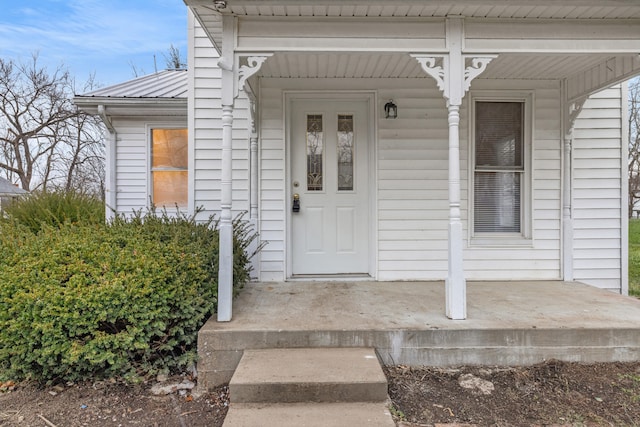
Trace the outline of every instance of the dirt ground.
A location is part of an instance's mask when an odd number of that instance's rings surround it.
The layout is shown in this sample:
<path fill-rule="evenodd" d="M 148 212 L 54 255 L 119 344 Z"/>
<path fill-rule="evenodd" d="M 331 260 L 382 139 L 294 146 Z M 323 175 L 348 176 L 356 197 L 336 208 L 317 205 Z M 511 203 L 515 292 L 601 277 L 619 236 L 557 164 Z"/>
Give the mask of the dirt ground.
<path fill-rule="evenodd" d="M 582 426 L 640 426 L 640 363 L 575 364 L 552 361 L 541 365 L 511 368 L 463 367 L 454 369 L 393 367 L 386 369 L 389 381 L 389 393 L 393 403 L 392 411 L 398 420 L 424 425 L 443 423 L 463 423 L 481 426 L 534 426 L 551 425 Z M 220 387 L 213 392 L 195 399 L 190 395 L 153 396 L 149 391 L 150 385 L 128 386 L 114 382 L 100 382 L 40 388 L 32 384 L 0 384 L 0 416 L 0 426 L 59 427 L 91 426 L 96 427 L 116 426 L 199 427 L 220 427 L 227 412 L 229 397 L 226 387 Z"/>
<path fill-rule="evenodd" d="M 547 363 L 529 367 L 505 368 L 465 367 L 450 369 L 393 367 L 388 370 L 390 382 L 389 393 L 394 405 L 392 412 L 407 421 L 430 425 L 438 423 L 461 423 L 485 426 L 640 426 L 640 363 L 579 364 L 551 361 Z"/>

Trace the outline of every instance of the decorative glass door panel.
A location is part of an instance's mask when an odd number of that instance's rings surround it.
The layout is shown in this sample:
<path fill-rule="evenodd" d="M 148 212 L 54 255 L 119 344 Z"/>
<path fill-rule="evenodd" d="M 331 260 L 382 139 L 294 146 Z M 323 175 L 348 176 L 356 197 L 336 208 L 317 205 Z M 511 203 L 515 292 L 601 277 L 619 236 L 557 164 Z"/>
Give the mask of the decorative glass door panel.
<path fill-rule="evenodd" d="M 338 115 L 337 151 L 338 163 L 337 167 L 338 173 L 338 191 L 350 191 L 354 189 L 354 185 L 353 181 L 354 175 L 354 164 L 353 160 L 354 150 L 354 144 L 353 115 Z"/>
<path fill-rule="evenodd" d="M 368 101 L 295 99 L 291 101 L 290 181 L 291 199 L 297 198 L 300 209 L 296 212 L 291 212 L 291 271 L 293 275 L 368 274 L 370 249 L 369 204 Z"/>
<path fill-rule="evenodd" d="M 308 114 L 307 119 L 306 146 L 307 146 L 307 191 L 323 191 L 323 157 L 324 152 L 323 129 L 323 117 L 319 114 Z"/>

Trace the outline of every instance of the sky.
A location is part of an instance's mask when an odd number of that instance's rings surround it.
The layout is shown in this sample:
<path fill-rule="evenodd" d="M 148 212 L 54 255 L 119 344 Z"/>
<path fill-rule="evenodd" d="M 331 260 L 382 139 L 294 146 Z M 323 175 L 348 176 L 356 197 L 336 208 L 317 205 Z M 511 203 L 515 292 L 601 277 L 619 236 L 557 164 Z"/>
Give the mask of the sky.
<path fill-rule="evenodd" d="M 12 59 L 19 62 L 30 61 L 33 54 L 38 54 L 38 64 L 52 71 L 61 66 L 68 69 L 77 82 L 85 82 L 93 72 L 99 86 L 107 86 L 135 78 L 134 68 L 142 75 L 166 68 L 166 55 L 171 45 L 179 49 L 181 57 L 186 61 L 187 53 L 187 8 L 182 0 L 0 0 L 0 57 L 5 60 Z"/>

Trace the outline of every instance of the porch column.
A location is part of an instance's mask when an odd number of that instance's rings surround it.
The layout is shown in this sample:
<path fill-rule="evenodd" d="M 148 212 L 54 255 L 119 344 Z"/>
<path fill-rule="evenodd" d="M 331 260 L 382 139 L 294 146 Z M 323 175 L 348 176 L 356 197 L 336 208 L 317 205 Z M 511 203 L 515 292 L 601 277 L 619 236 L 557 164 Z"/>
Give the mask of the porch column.
<path fill-rule="evenodd" d="M 416 54 L 412 55 L 421 65 L 424 71 L 434 78 L 445 99 L 448 110 L 449 140 L 449 213 L 448 238 L 448 270 L 445 293 L 446 297 L 446 316 L 456 321 L 466 319 L 466 283 L 463 262 L 463 235 L 461 219 L 460 151 L 459 124 L 460 120 L 459 111 L 465 94 L 468 90 L 472 80 L 483 72 L 495 55 L 485 55 L 481 57 L 468 57 L 462 54 L 464 39 L 463 17 L 451 17 L 447 19 L 446 32 L 446 40 L 449 53 L 445 55 L 430 55 Z M 467 59 L 471 62 L 470 66 L 466 66 Z"/>
<path fill-rule="evenodd" d="M 273 54 L 267 53 L 255 55 L 236 55 L 234 49 L 235 43 L 236 23 L 232 15 L 223 15 L 223 38 L 222 55 L 218 62 L 222 75 L 222 134 L 220 218 L 219 227 L 219 264 L 218 287 L 218 309 L 217 318 L 219 322 L 230 321 L 232 317 L 233 279 L 233 235 L 232 212 L 232 136 L 234 103 L 239 94 L 240 90 L 244 90 L 250 98 L 253 92 L 248 88 L 248 79 L 259 70 L 264 61 Z M 246 64 L 240 65 L 242 59 L 246 59 Z M 249 202 L 253 208 L 253 202 Z"/>
<path fill-rule="evenodd" d="M 221 170 L 221 210 L 219 226 L 219 265 L 218 288 L 218 321 L 230 321 L 232 314 L 233 282 L 233 247 L 232 204 L 232 136 L 233 114 L 233 105 L 222 105 L 222 147 Z"/>
<path fill-rule="evenodd" d="M 258 231 L 258 202 L 259 198 L 258 193 L 259 172 L 258 163 L 258 146 L 257 117 L 257 101 L 254 97 L 250 97 L 251 123 L 251 131 L 249 140 L 250 154 L 250 200 L 249 221 L 255 233 Z M 253 271 L 260 273 L 259 264 L 259 255 L 256 251 L 260 242 L 255 238 L 247 249 L 250 254 L 255 253 L 251 260 Z M 258 275 L 258 280 L 261 278 Z"/>
<path fill-rule="evenodd" d="M 223 15 L 223 39 L 222 54 L 217 63 L 221 70 L 222 86 L 221 101 L 222 107 L 221 185 L 219 233 L 219 242 L 218 307 L 217 318 L 218 322 L 230 321 L 232 316 L 233 280 L 233 237 L 232 214 L 232 133 L 237 69 L 234 50 L 236 35 L 236 24 L 232 16 Z"/>
<path fill-rule="evenodd" d="M 562 81 L 562 114 L 563 148 L 562 181 L 563 185 L 562 206 L 562 260 L 563 272 L 562 276 L 564 281 L 574 281 L 573 263 L 574 241 L 574 227 L 572 213 L 572 194 L 573 164 L 572 160 L 575 120 L 581 111 L 587 98 L 583 97 L 572 102 L 568 101 L 568 89 L 567 80 Z"/>

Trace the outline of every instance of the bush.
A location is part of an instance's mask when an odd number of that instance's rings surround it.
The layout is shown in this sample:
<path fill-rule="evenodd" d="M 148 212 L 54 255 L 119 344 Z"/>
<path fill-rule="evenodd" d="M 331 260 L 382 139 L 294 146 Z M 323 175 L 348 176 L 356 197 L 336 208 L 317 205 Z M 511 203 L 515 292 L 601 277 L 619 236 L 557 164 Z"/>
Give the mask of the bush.
<path fill-rule="evenodd" d="M 4 221 L 13 220 L 29 228 L 36 234 L 44 225 L 58 227 L 66 223 L 79 224 L 103 224 L 105 220 L 105 208 L 103 202 L 93 197 L 73 192 L 37 192 L 25 197 L 16 200 L 5 209 Z"/>
<path fill-rule="evenodd" d="M 629 267 L 629 294 L 640 298 L 640 219 L 629 219 L 629 259 L 628 263 Z"/>
<path fill-rule="evenodd" d="M 3 253 L 0 257 L 0 378 L 31 379 L 48 382 L 81 380 L 91 378 L 122 377 L 133 380 L 160 372 L 170 372 L 185 368 L 195 360 L 197 331 L 216 310 L 218 237 L 215 220 L 197 224 L 192 217 L 160 215 L 143 215 L 139 213 L 130 219 L 119 217 L 109 224 L 74 224 L 70 222 L 42 225 L 38 234 L 15 222 L 5 222 L 2 226 L 0 238 Z M 249 277 L 249 257 L 244 250 L 255 236 L 240 217 L 234 221 L 235 250 L 243 251 L 235 255 L 234 286 L 240 288 Z"/>

